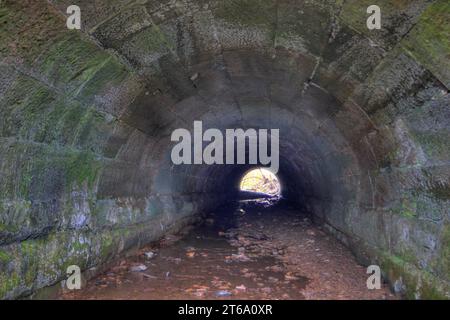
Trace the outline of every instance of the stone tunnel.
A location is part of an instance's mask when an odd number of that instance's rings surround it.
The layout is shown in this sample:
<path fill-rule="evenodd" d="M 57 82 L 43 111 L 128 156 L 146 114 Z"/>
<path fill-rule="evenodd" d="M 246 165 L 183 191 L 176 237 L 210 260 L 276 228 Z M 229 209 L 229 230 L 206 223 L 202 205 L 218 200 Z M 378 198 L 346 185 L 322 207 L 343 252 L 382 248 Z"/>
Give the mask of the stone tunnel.
<path fill-rule="evenodd" d="M 102 267 L 133 248 L 138 248 L 197 221 L 203 212 L 214 210 L 234 196 L 238 184 L 249 165 L 174 165 L 170 160 L 173 130 L 180 128 L 192 129 L 195 120 L 210 128 L 280 128 L 280 166 L 278 175 L 283 186 L 283 197 L 312 214 L 314 221 L 351 251 L 362 265 L 380 264 L 384 278 L 392 284 L 401 281 L 406 298 L 450 298 L 450 3 L 446 0 L 309 1 L 279 0 L 111 0 L 2 0 L 0 6 L 0 297 L 6 299 L 23 298 L 59 284 L 66 276 L 67 265 L 79 265 L 83 271 Z M 366 8 L 375 1 L 384 10 L 381 30 L 368 30 Z M 73 3 L 81 7 L 81 30 L 68 30 L 66 8 Z"/>

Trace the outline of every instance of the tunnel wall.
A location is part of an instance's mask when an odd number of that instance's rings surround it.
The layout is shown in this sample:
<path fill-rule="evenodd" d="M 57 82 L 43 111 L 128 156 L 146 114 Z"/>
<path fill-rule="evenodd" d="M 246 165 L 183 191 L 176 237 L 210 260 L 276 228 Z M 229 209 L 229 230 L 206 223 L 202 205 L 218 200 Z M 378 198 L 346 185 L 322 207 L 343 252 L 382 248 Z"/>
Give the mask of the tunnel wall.
<path fill-rule="evenodd" d="M 371 1 L 301 1 L 277 0 L 211 1 L 114 1 L 28 1 L 3 1 L 0 5 L 0 141 L 0 297 L 11 298 L 23 296 L 62 280 L 68 265 L 76 264 L 87 270 L 101 265 L 129 249 L 152 241 L 193 221 L 199 212 L 211 210 L 224 201 L 226 192 L 247 168 L 215 166 L 172 166 L 170 159 L 170 133 L 177 128 L 191 128 L 194 120 L 202 120 L 207 128 L 280 128 L 281 174 L 287 196 L 307 208 L 327 229 L 351 248 L 364 264 L 380 264 L 387 279 L 409 298 L 449 297 L 450 264 L 449 157 L 449 111 L 450 65 L 449 25 L 450 6 L 447 1 L 377 1 L 384 11 L 383 30 L 369 31 L 365 26 L 365 10 Z M 64 12 L 69 4 L 82 6 L 83 32 L 66 30 Z"/>

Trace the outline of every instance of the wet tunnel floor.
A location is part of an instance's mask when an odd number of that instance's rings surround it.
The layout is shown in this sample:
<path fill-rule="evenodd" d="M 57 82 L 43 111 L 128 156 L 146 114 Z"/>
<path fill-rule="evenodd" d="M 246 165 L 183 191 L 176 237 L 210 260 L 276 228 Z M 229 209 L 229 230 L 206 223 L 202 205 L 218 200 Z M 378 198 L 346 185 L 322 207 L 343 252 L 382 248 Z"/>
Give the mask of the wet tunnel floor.
<path fill-rule="evenodd" d="M 267 209 L 259 206 L 245 207 L 242 209 L 224 209 L 208 218 L 203 225 L 196 227 L 184 236 L 169 235 L 157 244 L 142 249 L 134 256 L 121 260 L 107 272 L 89 281 L 86 287 L 79 291 L 63 293 L 61 299 L 395 299 L 385 284 L 380 290 L 368 290 L 366 286 L 367 277 L 365 268 L 357 264 L 353 256 L 346 248 L 313 224 L 307 217 L 292 209 L 276 207 Z"/>

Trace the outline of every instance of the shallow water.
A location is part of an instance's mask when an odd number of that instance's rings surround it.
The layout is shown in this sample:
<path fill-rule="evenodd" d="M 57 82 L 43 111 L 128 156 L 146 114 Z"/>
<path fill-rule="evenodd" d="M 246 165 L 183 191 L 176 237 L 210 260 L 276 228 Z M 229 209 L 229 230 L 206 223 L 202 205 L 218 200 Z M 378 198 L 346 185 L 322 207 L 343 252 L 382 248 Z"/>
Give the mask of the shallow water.
<path fill-rule="evenodd" d="M 65 293 L 61 298 L 68 299 L 318 299 L 374 298 L 379 299 L 393 298 L 385 287 L 378 292 L 368 292 L 365 288 L 365 270 L 355 262 L 347 250 L 313 226 L 307 217 L 296 212 L 282 209 L 269 209 L 260 207 L 243 209 L 229 207 L 221 210 L 210 216 L 203 225 L 196 227 L 183 237 L 168 236 L 157 244 L 144 248 L 133 257 L 120 261 L 106 273 L 90 281 L 85 288 L 80 291 Z M 146 270 L 139 272 L 129 271 L 135 266 L 146 266 Z M 346 262 L 357 276 L 348 275 Z M 325 250 L 331 251 L 325 254 L 327 265 L 320 261 Z M 150 251 L 156 255 L 150 259 L 144 255 Z"/>

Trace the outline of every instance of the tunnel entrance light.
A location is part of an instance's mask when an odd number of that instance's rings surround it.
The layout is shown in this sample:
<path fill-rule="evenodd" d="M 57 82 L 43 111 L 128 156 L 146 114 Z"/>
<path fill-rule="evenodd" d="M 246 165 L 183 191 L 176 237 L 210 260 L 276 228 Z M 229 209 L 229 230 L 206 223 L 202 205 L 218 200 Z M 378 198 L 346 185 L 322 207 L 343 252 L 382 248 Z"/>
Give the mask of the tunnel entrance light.
<path fill-rule="evenodd" d="M 240 190 L 243 191 L 259 192 L 264 193 L 271 195 L 281 195 L 281 186 L 279 181 L 276 175 L 270 171 L 266 169 L 262 168 L 258 168 L 247 172 L 241 180 L 240 185 Z"/>

